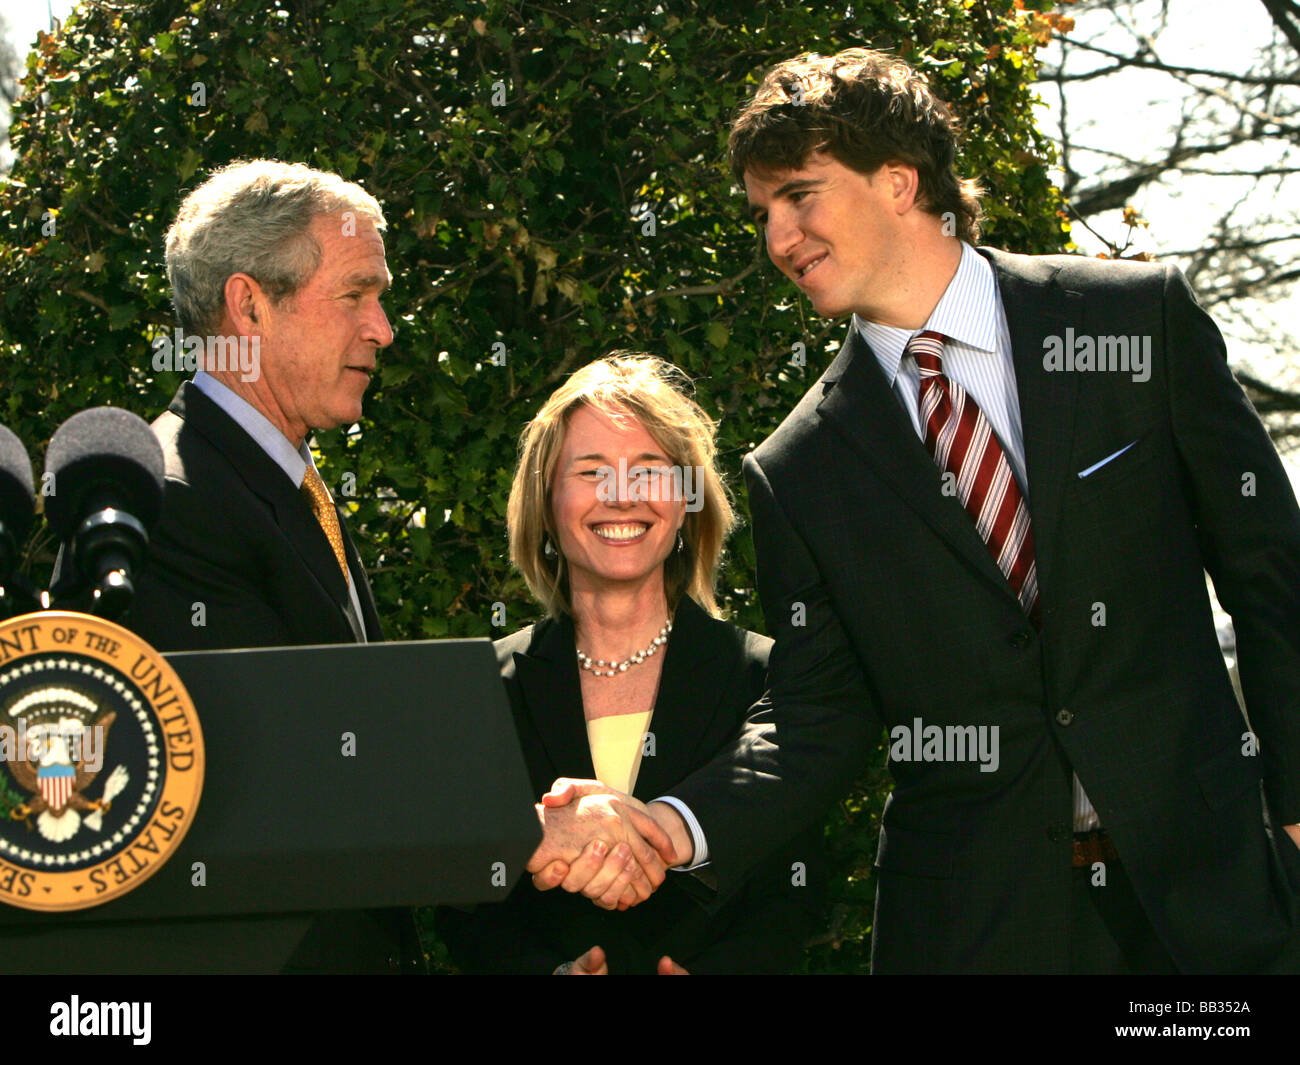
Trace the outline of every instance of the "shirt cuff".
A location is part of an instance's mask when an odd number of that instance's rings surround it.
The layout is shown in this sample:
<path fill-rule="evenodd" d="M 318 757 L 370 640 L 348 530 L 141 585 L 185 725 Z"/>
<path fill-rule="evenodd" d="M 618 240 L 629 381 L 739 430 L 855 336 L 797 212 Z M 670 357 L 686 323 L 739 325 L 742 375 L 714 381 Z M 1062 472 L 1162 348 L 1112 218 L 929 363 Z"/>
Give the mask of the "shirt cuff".
<path fill-rule="evenodd" d="M 673 807 L 682 817 L 692 838 L 694 853 L 694 859 L 690 865 L 681 865 L 673 867 L 675 871 L 689 872 L 707 864 L 709 860 L 707 843 L 699 823 L 689 807 L 679 800 L 670 796 L 662 796 L 650 801 L 665 803 Z"/>

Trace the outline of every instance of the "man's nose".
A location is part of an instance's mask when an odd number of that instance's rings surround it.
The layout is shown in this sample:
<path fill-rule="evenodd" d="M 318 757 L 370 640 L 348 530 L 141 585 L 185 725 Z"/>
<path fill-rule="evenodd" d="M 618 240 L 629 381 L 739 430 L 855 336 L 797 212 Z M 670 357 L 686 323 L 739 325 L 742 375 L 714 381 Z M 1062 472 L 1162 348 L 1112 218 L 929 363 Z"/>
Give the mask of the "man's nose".
<path fill-rule="evenodd" d="M 382 305 L 376 301 L 374 311 L 367 323 L 365 339 L 374 343 L 381 349 L 390 345 L 394 339 L 394 333 Z"/>
<path fill-rule="evenodd" d="M 802 238 L 802 234 L 791 213 L 773 208 L 769 213 L 765 226 L 765 236 L 767 249 L 770 259 L 779 266 L 790 254 Z"/>

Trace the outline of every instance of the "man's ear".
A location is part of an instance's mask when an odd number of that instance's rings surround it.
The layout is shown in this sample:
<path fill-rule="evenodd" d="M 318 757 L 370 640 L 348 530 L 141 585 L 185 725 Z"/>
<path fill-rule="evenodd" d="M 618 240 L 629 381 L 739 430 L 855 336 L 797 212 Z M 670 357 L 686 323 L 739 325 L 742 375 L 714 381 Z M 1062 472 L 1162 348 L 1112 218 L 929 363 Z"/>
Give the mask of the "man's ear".
<path fill-rule="evenodd" d="M 258 282 L 248 274 L 236 273 L 228 277 L 224 289 L 224 298 L 227 315 L 239 335 L 249 335 L 260 332 L 260 323 L 265 317 L 266 296 Z"/>
<path fill-rule="evenodd" d="M 891 160 L 882 166 L 882 174 L 889 183 L 890 194 L 896 210 L 901 216 L 916 205 L 919 195 L 919 177 L 916 167 L 897 160 Z"/>

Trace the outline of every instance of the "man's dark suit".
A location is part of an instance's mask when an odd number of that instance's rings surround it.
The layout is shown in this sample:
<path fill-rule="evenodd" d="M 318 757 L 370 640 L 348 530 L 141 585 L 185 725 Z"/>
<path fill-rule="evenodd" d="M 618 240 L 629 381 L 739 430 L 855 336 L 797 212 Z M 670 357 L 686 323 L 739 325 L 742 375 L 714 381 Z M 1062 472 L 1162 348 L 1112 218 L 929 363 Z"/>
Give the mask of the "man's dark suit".
<path fill-rule="evenodd" d="M 750 875 L 739 895 L 713 915 L 698 902 L 695 877 L 674 872 L 650 900 L 624 913 L 601 911 L 581 896 L 559 891 L 539 892 L 525 876 L 506 902 L 479 907 L 474 914 L 446 907 L 438 910 L 437 929 L 458 963 L 471 972 L 547 973 L 598 944 L 606 951 L 611 973 L 654 973 L 658 958 L 666 953 L 691 973 L 780 973 L 795 969 L 824 895 L 820 835 L 809 830 Z M 736 734 L 750 705 L 765 689 L 769 640 L 710 617 L 694 601 L 684 597 L 678 608 L 664 661 L 651 727 L 655 753 L 642 759 L 633 796 L 648 802 L 712 757 Z M 495 643 L 534 791 L 544 793 L 558 777 L 595 778 L 583 713 L 572 620 L 563 618 L 543 621 Z M 802 884 L 791 866 L 803 862 Z"/>
<path fill-rule="evenodd" d="M 187 381 L 153 427 L 164 452 L 166 471 L 164 505 L 132 607 L 122 622 L 162 651 L 197 650 L 355 642 L 357 638 L 345 612 L 349 598 L 342 573 L 327 539 L 303 495 L 271 457 L 209 397 Z M 170 930 L 174 954 L 192 953 L 194 972 L 209 968 L 205 958 L 220 957 L 231 970 L 276 967 L 293 952 L 286 971 L 325 972 L 397 972 L 405 955 L 408 971 L 419 960 L 412 919 L 406 911 L 357 912 L 216 922 L 183 922 Z M 356 551 L 340 517 L 349 567 L 361 603 L 367 640 L 383 639 L 371 590 Z"/>
<path fill-rule="evenodd" d="M 346 616 L 350 596 L 334 554 L 301 491 L 267 453 L 211 399 L 191 383 L 185 383 L 154 425 L 166 462 L 165 502 L 161 521 L 152 536 L 147 566 L 138 583 L 135 601 L 124 623 L 164 651 L 355 642 L 357 638 Z M 340 519 L 350 569 L 362 609 L 367 640 L 383 639 L 370 587 L 344 522 Z M 196 604 L 202 604 L 202 625 L 195 625 Z"/>
<path fill-rule="evenodd" d="M 940 473 L 856 329 L 823 377 L 746 464 L 762 599 L 774 645 L 768 703 L 755 708 L 743 744 L 673 791 L 700 817 L 723 893 L 772 842 L 819 814 L 865 764 L 884 725 L 999 725 L 1000 768 L 984 774 L 976 762 L 895 762 L 877 861 L 879 877 L 873 960 L 875 971 L 1062 972 L 1069 966 L 1073 770 L 1077 772 L 1123 862 L 1156 934 L 1180 970 L 1295 969 L 1300 853 L 1280 829 L 1265 831 L 1260 782 L 1276 825 L 1300 822 L 1300 511 L 1275 451 L 1229 371 L 1219 333 L 1173 268 L 1066 257 L 1029 258 L 985 250 L 995 268 L 1013 347 L 1043 619 L 1041 633 L 1028 622 L 956 497 L 943 493 Z M 1142 384 L 1118 372 L 1048 372 L 1043 339 L 1080 334 L 1151 336 L 1151 378 Z M 1261 751 L 1251 757 L 1207 601 L 1203 568 L 1235 623 L 1242 686 Z M 1130 444 L 1134 446 L 1084 478 L 1078 474 Z"/>

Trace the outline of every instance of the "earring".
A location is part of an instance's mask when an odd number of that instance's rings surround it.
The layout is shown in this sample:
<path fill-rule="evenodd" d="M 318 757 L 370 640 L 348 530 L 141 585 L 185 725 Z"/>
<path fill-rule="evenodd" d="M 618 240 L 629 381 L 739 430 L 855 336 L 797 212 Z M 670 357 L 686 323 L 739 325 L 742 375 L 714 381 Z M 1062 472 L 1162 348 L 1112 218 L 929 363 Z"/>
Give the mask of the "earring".
<path fill-rule="evenodd" d="M 681 530 L 679 529 L 677 534 L 676 551 L 680 552 L 684 550 L 684 542 Z"/>
<path fill-rule="evenodd" d="M 543 552 L 548 557 L 554 557 L 556 554 L 556 549 L 549 536 L 544 536 Z"/>

